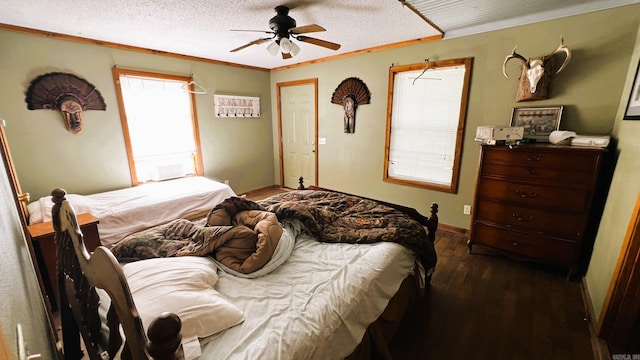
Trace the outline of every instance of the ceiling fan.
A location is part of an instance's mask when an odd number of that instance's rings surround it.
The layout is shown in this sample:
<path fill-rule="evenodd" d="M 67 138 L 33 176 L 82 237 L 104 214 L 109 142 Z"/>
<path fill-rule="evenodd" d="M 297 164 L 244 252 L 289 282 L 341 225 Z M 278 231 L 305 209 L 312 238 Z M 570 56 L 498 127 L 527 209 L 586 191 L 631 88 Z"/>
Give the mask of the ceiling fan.
<path fill-rule="evenodd" d="M 240 31 L 263 32 L 268 34 L 272 34 L 272 36 L 255 40 L 232 50 L 229 52 L 235 52 L 253 45 L 261 44 L 273 40 L 267 49 L 271 54 L 275 56 L 280 52 L 283 59 L 288 59 L 296 55 L 300 52 L 299 46 L 295 43 L 291 41 L 291 39 L 312 44 L 334 50 L 338 50 L 341 46 L 340 44 L 306 36 L 301 34 L 316 32 L 326 31 L 326 29 L 316 24 L 307 25 L 298 27 L 295 20 L 288 15 L 290 9 L 286 6 L 281 5 L 274 8 L 277 14 L 269 20 L 269 26 L 272 31 L 254 30 L 230 30 L 233 31 Z"/>

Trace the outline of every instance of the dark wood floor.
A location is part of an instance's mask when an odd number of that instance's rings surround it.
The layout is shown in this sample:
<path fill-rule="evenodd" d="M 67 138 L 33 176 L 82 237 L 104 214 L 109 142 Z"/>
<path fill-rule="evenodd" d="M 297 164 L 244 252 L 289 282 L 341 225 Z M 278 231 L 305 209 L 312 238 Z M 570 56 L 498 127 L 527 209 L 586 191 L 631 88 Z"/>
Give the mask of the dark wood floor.
<path fill-rule="evenodd" d="M 396 359 L 594 359 L 579 283 L 567 281 L 563 272 L 495 256 L 480 255 L 483 249 L 474 246 L 474 254 L 469 254 L 466 244 L 467 238 L 461 234 L 438 229 L 436 244 L 439 259 L 431 287 L 418 305 L 406 320 L 406 325 L 393 341 L 392 352 Z"/>
<path fill-rule="evenodd" d="M 255 201 L 263 199 L 269 196 L 291 190 L 286 188 L 274 187 L 268 187 L 264 188 L 250 191 L 240 195 L 243 195 L 250 199 Z"/>

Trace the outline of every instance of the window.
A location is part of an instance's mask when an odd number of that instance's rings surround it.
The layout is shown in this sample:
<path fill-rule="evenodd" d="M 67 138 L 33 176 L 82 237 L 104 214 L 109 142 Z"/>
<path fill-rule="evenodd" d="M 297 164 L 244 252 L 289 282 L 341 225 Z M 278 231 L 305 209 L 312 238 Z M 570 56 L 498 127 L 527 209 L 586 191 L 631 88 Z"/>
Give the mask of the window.
<path fill-rule="evenodd" d="M 113 74 L 118 99 L 123 130 L 133 185 L 151 181 L 157 181 L 190 175 L 203 175 L 202 161 L 192 80 L 188 77 L 128 70 L 113 68 Z"/>
<path fill-rule="evenodd" d="M 456 192 L 467 98 L 472 58 L 465 58 L 391 67 L 389 73 L 389 91 L 384 171 L 384 181 L 448 192 Z"/>

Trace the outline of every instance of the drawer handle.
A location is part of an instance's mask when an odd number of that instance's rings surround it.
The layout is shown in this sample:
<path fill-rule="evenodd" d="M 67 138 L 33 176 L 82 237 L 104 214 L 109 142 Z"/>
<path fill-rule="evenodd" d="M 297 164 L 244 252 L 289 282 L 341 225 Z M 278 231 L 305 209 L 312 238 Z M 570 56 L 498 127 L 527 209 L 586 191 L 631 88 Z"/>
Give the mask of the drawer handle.
<path fill-rule="evenodd" d="M 525 158 L 528 161 L 541 161 L 542 159 L 543 158 L 539 155 L 535 155 L 527 154 L 526 153 Z"/>
<path fill-rule="evenodd" d="M 516 247 L 522 247 L 524 248 L 529 246 L 529 243 L 522 241 L 515 240 L 511 239 L 508 240 L 511 244 L 512 245 Z"/>
<path fill-rule="evenodd" d="M 536 175 L 538 174 L 536 169 L 534 168 L 523 168 L 524 172 L 528 175 Z"/>
<path fill-rule="evenodd" d="M 513 213 L 512 216 L 515 219 L 519 221 L 523 221 L 529 222 L 533 220 L 534 218 L 534 217 L 530 215 L 526 216 L 523 216 L 517 213 Z"/>
<path fill-rule="evenodd" d="M 534 192 L 528 193 L 526 191 L 516 190 L 515 193 L 518 196 L 522 198 L 536 198 L 538 197 L 538 193 Z"/>

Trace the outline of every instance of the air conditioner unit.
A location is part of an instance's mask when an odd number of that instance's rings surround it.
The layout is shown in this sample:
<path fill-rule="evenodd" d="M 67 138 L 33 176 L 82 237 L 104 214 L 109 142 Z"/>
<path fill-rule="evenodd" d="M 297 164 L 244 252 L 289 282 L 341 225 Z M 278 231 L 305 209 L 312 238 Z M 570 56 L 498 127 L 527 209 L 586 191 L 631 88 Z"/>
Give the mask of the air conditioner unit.
<path fill-rule="evenodd" d="M 173 164 L 165 164 L 157 166 L 152 172 L 151 179 L 155 181 L 159 181 L 182 177 L 186 175 L 183 164 L 181 163 L 175 163 Z"/>

